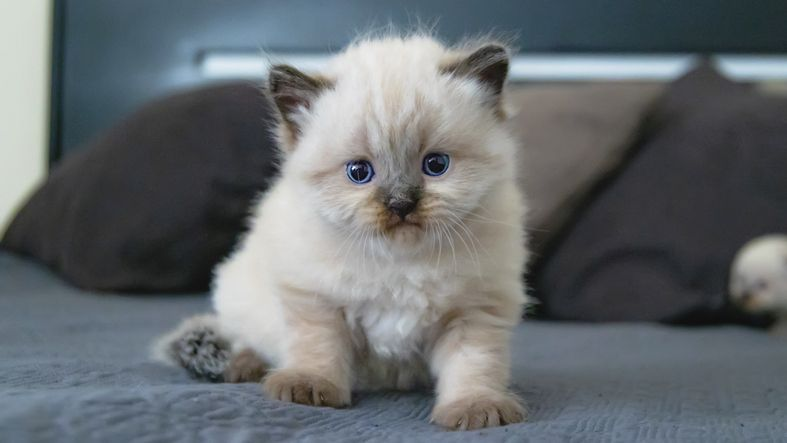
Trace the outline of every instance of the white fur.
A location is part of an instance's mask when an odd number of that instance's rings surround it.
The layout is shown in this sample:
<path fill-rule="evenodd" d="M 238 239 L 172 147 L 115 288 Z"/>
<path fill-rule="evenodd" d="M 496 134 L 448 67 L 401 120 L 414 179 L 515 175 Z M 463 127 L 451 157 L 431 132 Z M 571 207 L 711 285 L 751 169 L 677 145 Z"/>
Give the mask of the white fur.
<path fill-rule="evenodd" d="M 781 319 L 773 331 L 779 331 L 783 334 L 787 327 L 787 235 L 774 234 L 760 237 L 750 241 L 739 251 L 734 260 L 732 267 L 730 281 L 730 293 L 732 300 L 747 310 L 753 312 L 768 312 L 776 315 Z"/>

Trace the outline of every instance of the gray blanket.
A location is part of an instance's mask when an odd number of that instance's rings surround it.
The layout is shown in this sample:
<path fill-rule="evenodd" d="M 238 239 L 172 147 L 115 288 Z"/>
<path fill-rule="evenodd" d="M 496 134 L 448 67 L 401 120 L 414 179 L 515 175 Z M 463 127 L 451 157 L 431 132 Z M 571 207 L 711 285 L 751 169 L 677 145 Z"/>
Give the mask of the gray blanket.
<path fill-rule="evenodd" d="M 731 327 L 683 329 L 643 324 L 586 325 L 530 322 L 520 327 L 514 339 L 513 378 L 517 389 L 529 403 L 531 415 L 528 423 L 466 433 L 445 432 L 427 422 L 433 399 L 428 393 L 387 392 L 355 395 L 351 409 L 335 410 L 286 404 L 265 400 L 256 384 L 209 384 L 192 381 L 182 371 L 149 361 L 148 343 L 185 316 L 208 309 L 205 295 L 124 296 L 88 293 L 73 289 L 30 262 L 0 253 L 0 441 L 124 441 L 152 442 L 333 441 L 365 442 L 370 441 L 434 442 L 447 441 L 613 441 L 787 441 L 787 343 L 753 330 Z"/>

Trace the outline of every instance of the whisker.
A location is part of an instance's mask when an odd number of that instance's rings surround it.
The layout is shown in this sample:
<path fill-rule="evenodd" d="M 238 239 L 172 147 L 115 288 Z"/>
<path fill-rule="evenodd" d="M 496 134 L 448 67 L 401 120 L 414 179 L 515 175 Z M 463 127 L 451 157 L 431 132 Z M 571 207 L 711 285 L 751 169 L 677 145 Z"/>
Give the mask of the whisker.
<path fill-rule="evenodd" d="M 362 248 L 362 273 L 367 275 L 368 271 L 366 267 L 367 265 L 367 260 L 368 256 L 366 251 L 367 247 L 367 243 L 366 238 L 367 238 L 368 230 L 364 230 L 363 236 L 361 240 Z"/>
<path fill-rule="evenodd" d="M 343 250 L 347 245 L 348 247 L 349 241 L 350 239 L 354 239 L 354 235 L 360 230 L 360 226 L 355 226 L 350 232 L 344 239 L 342 242 L 334 255 L 334 259 L 338 259 Z"/>
<path fill-rule="evenodd" d="M 451 248 L 453 264 L 454 266 L 454 273 L 456 274 L 458 270 L 457 265 L 456 253 L 454 244 L 449 232 L 448 232 L 446 223 L 441 221 L 440 223 L 444 230 L 445 230 L 446 236 L 446 240 L 448 241 Z"/>
<path fill-rule="evenodd" d="M 475 259 L 480 269 L 480 255 L 478 251 L 479 247 L 483 251 L 488 258 L 492 258 L 492 256 L 482 243 L 473 232 L 459 216 L 452 212 L 448 214 L 455 222 L 458 227 L 467 235 L 468 239 L 473 247 L 475 255 Z"/>
<path fill-rule="evenodd" d="M 465 217 L 470 220 L 477 222 L 487 223 L 498 224 L 509 227 L 515 228 L 519 227 L 517 225 L 496 220 L 484 217 L 477 214 L 473 212 L 468 212 Z"/>
<path fill-rule="evenodd" d="M 478 247 L 481 248 L 488 258 L 493 258 L 489 251 L 484 247 L 482 243 L 467 225 L 457 216 L 455 215 L 458 226 L 465 231 L 470 239 L 475 243 L 477 243 Z M 476 253 L 477 255 L 477 250 Z"/>
<path fill-rule="evenodd" d="M 370 250 L 375 267 L 375 271 L 379 272 L 380 267 L 377 256 L 378 255 L 377 242 L 379 240 L 374 232 L 371 232 L 369 238 L 370 246 Z"/>
<path fill-rule="evenodd" d="M 473 251 L 465 240 L 463 235 L 454 227 L 456 225 L 447 225 L 452 232 L 456 234 L 465 247 L 471 259 L 477 270 L 477 274 L 480 278 L 482 273 L 481 271 L 481 267 L 477 252 L 475 249 L 475 245 L 473 245 Z"/>
<path fill-rule="evenodd" d="M 436 237 L 438 241 L 439 245 L 438 255 L 436 268 L 437 267 L 439 270 L 441 260 L 442 248 L 442 232 L 438 230 L 438 226 L 436 224 L 435 229 L 435 231 L 437 235 Z"/>

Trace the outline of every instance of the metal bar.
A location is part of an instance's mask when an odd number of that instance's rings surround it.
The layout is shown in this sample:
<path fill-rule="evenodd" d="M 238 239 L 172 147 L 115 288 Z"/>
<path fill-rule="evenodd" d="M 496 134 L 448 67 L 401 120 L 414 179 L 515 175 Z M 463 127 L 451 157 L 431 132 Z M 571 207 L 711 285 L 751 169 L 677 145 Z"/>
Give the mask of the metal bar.
<path fill-rule="evenodd" d="M 511 58 L 510 79 L 515 82 L 534 81 L 648 80 L 655 81 L 668 81 L 680 76 L 697 63 L 699 56 L 679 54 L 667 55 L 619 55 L 615 54 L 593 55 L 518 55 Z M 293 54 L 279 53 L 271 54 L 215 51 L 207 51 L 198 59 L 199 69 L 204 77 L 214 79 L 241 78 L 264 79 L 267 66 L 272 63 L 286 63 L 308 72 L 316 72 L 325 66 L 331 55 L 326 54 Z M 718 55 L 709 57 L 721 72 L 732 79 L 744 81 L 775 80 L 787 80 L 787 55 Z"/>

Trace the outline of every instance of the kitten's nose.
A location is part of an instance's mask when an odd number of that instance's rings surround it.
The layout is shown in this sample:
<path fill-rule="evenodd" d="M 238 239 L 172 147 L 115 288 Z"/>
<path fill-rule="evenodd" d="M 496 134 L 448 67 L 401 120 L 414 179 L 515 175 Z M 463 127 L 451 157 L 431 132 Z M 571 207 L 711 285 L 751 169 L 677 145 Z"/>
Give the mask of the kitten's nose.
<path fill-rule="evenodd" d="M 390 211 L 394 213 L 402 220 L 415 209 L 417 202 L 413 200 L 409 199 L 396 199 L 389 201 L 387 206 Z"/>

